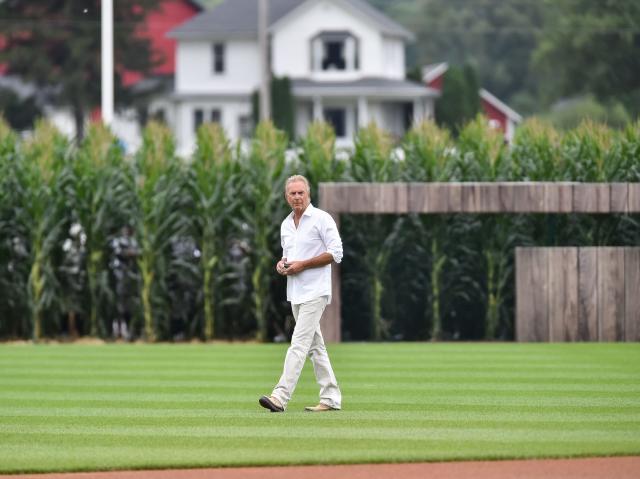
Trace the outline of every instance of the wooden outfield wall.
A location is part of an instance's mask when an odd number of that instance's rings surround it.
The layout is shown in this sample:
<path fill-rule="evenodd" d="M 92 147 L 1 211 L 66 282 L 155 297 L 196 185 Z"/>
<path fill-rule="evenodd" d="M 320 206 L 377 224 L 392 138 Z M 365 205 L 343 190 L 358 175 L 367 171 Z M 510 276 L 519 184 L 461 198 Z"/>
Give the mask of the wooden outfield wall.
<path fill-rule="evenodd" d="M 588 183 L 566 182 L 492 182 L 434 183 L 323 183 L 319 185 L 320 208 L 330 213 L 339 225 L 340 214 L 402 214 L 507 213 L 519 214 L 534 213 L 563 214 L 575 213 L 588 214 L 623 214 L 640 213 L 640 183 Z M 340 266 L 333 265 L 333 277 L 332 304 L 328 306 L 322 324 L 323 334 L 327 342 L 339 342 L 341 338 L 341 325 Z"/>
<path fill-rule="evenodd" d="M 516 341 L 560 342 L 569 341 L 640 341 L 640 247 L 517 247 L 516 252 Z"/>

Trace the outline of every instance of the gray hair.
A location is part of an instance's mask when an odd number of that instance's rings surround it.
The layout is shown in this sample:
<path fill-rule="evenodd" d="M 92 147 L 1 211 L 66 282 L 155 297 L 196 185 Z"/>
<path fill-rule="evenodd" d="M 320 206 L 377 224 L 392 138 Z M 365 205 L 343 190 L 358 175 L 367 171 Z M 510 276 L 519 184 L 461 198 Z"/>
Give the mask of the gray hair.
<path fill-rule="evenodd" d="M 285 193 L 286 195 L 286 190 L 289 184 L 295 182 L 302 182 L 306 185 L 307 193 L 311 194 L 310 193 L 310 184 L 308 180 L 305 176 L 301 175 L 292 175 L 286 180 L 285 185 Z"/>

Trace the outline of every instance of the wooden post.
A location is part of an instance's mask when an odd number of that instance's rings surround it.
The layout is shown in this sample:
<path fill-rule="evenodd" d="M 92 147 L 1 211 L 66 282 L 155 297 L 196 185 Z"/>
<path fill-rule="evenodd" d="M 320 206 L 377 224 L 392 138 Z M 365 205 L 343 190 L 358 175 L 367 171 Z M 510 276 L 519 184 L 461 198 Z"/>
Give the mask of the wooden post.
<path fill-rule="evenodd" d="M 332 343 L 341 341 L 341 296 L 340 265 L 332 264 L 332 301 L 326 308 L 321 321 L 321 329 L 325 342 Z M 340 207 L 340 193 L 342 189 L 330 184 L 319 184 L 319 207 L 327 212 L 332 216 L 340 231 L 340 214 L 332 210 Z"/>

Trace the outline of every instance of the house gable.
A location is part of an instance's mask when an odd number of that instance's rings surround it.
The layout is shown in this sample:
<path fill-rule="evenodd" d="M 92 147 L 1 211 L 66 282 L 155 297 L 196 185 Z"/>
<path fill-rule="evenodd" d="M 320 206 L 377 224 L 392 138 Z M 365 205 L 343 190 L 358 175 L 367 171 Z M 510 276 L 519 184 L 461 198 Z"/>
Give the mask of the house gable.
<path fill-rule="evenodd" d="M 306 0 L 276 21 L 270 25 L 270 32 L 274 32 L 281 28 L 288 23 L 296 20 L 300 16 L 320 2 L 333 3 L 343 8 L 348 11 L 357 19 L 367 21 L 382 34 L 387 36 L 400 38 L 406 41 L 411 41 L 415 40 L 415 35 L 364 1 L 360 0 Z"/>
<path fill-rule="evenodd" d="M 275 75 L 295 78 L 312 77 L 317 79 L 334 80 L 354 79 L 371 76 L 403 79 L 405 74 L 404 53 L 404 39 L 399 35 L 386 35 L 379 22 L 373 16 L 363 15 L 352 0 L 308 0 L 272 25 L 272 68 Z M 335 35 L 349 37 L 351 53 L 350 66 L 346 71 L 327 72 L 318 67 L 318 56 L 322 54 L 322 47 L 314 44 L 314 40 L 323 35 Z"/>

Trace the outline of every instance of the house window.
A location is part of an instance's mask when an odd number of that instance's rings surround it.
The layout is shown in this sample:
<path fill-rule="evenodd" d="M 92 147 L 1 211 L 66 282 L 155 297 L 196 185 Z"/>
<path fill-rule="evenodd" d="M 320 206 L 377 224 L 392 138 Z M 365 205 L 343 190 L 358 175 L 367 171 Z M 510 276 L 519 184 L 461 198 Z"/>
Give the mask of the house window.
<path fill-rule="evenodd" d="M 151 119 L 154 121 L 164 124 L 166 124 L 166 114 L 164 108 L 160 108 L 151 113 Z"/>
<path fill-rule="evenodd" d="M 222 43 L 216 43 L 212 45 L 213 61 L 213 72 L 216 74 L 220 74 L 224 73 L 225 69 L 225 45 Z"/>
<path fill-rule="evenodd" d="M 221 113 L 221 109 L 212 109 L 210 113 L 210 120 L 212 123 L 216 123 L 220 124 L 222 119 Z"/>
<path fill-rule="evenodd" d="M 324 32 L 317 36 L 312 41 L 312 70 L 317 71 L 348 71 L 357 70 L 359 67 L 358 42 L 356 38 L 348 32 Z"/>
<path fill-rule="evenodd" d="M 253 131 L 253 123 L 251 115 L 244 115 L 239 117 L 239 134 L 240 138 L 246 139 L 251 138 Z"/>
<path fill-rule="evenodd" d="M 345 48 L 344 42 L 336 41 L 330 41 L 323 44 L 325 50 L 322 63 L 322 70 L 345 70 L 346 66 L 345 56 L 344 52 Z"/>
<path fill-rule="evenodd" d="M 346 137 L 346 112 L 344 108 L 328 108 L 323 110 L 324 120 L 331 125 L 334 129 L 337 138 L 342 138 Z"/>
<path fill-rule="evenodd" d="M 194 131 L 197 132 L 198 128 L 201 126 L 204 121 L 204 111 L 201 109 L 195 109 L 194 112 Z"/>

